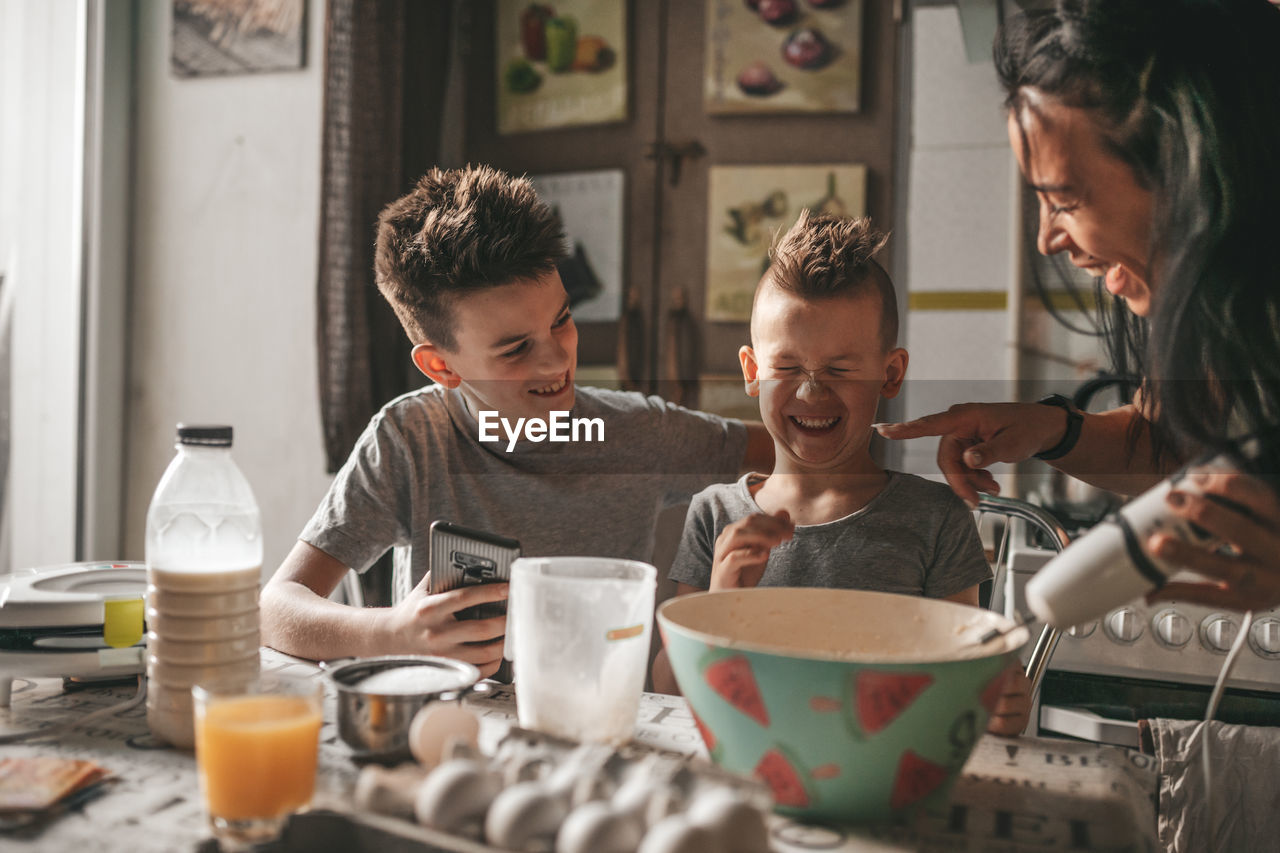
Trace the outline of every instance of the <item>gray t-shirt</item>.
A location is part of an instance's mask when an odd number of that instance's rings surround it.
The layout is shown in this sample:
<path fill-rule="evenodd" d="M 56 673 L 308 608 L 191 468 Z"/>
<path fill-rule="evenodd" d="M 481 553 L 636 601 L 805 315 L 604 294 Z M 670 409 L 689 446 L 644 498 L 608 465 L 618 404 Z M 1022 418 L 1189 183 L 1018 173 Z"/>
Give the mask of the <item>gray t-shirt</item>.
<path fill-rule="evenodd" d="M 842 518 L 822 524 L 796 526 L 794 538 L 773 548 L 760 585 L 847 588 L 941 598 L 954 595 L 992 576 L 971 512 L 947 486 L 905 473 L 890 472 L 886 487 L 862 509 Z M 704 589 L 709 588 L 715 541 L 724 527 L 748 515 L 762 512 L 749 489 L 749 481 L 760 475 L 746 475 L 737 482 L 713 485 L 695 496 L 689 509 L 680 546 L 669 573 L 670 579 Z"/>
<path fill-rule="evenodd" d="M 428 569 L 427 536 L 430 522 L 440 519 L 519 540 L 525 556 L 586 555 L 650 560 L 657 514 L 665 507 L 681 504 L 709 483 L 730 481 L 743 466 L 747 434 L 741 422 L 682 408 L 652 396 L 578 386 L 572 418 L 601 418 L 605 441 L 568 443 L 519 441 L 509 453 L 504 432 L 497 443 L 480 443 L 479 426 L 460 393 L 434 385 L 393 399 L 372 419 L 299 538 L 362 573 L 392 546 L 409 546 L 411 582 L 416 584 Z"/>

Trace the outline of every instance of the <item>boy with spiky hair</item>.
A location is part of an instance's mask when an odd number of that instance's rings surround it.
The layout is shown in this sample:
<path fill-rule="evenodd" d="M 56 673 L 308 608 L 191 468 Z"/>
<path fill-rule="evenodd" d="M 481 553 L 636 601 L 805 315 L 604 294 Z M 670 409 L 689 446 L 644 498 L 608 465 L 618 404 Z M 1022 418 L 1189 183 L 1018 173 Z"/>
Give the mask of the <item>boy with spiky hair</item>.
<path fill-rule="evenodd" d="M 685 409 L 641 394 L 574 387 L 578 335 L 555 264 L 565 255 L 564 235 L 552 210 L 538 198 L 530 183 L 487 167 L 430 171 L 407 196 L 386 207 L 379 220 L 375 262 L 377 282 L 413 344 L 412 360 L 435 384 L 392 400 L 372 419 L 294 548 L 261 594 L 263 642 L 286 652 L 311 658 L 406 653 L 446 655 L 476 664 L 487 677 L 500 665 L 505 619 L 457 620 L 455 614 L 466 607 L 506 599 L 506 584 L 480 585 L 429 595 L 427 533 L 437 518 L 517 539 L 526 555 L 581 554 L 649 560 L 657 515 L 664 506 L 678 505 L 709 483 L 729 479 L 744 467 L 770 464 L 767 434 L 755 424 L 750 458 L 744 424 Z M 326 599 L 350 568 L 361 572 L 394 546 L 409 547 L 411 589 L 389 608 L 351 608 Z M 554 412 L 571 412 L 573 419 L 602 424 L 601 440 L 553 443 L 529 428 L 519 439 L 488 441 L 484 424 L 548 422 Z"/>
<path fill-rule="evenodd" d="M 771 264 L 757 285 L 751 321 L 751 343 L 739 351 L 747 395 L 759 398 L 763 423 L 773 438 L 776 462 L 771 475 L 749 473 L 737 482 L 712 485 L 694 497 L 688 512 L 683 538 L 669 574 L 681 593 L 762 585 L 850 588 L 941 598 L 977 606 L 979 584 L 991 574 L 971 513 L 947 486 L 908 474 L 882 470 L 870 456 L 870 437 L 879 401 L 899 394 L 909 360 L 906 350 L 897 346 L 898 318 L 893 282 L 874 258 L 887 239 L 866 220 L 804 212 L 770 252 Z M 992 731 L 1014 734 L 1025 724 L 1025 679 L 993 718 Z M 655 665 L 654 682 L 657 689 L 675 690 L 664 654 Z"/>

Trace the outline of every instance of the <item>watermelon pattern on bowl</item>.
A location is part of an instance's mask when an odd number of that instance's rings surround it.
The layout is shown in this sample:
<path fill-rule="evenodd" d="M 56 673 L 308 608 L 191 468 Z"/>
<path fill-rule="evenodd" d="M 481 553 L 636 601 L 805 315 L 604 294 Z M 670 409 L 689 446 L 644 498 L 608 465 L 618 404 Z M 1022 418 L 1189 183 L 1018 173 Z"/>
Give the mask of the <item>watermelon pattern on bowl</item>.
<path fill-rule="evenodd" d="M 998 614 L 944 601 L 852 590 L 759 588 L 683 596 L 666 602 L 658 611 L 671 664 L 713 760 L 730 770 L 759 778 L 772 788 L 777 811 L 802 818 L 841 822 L 878 822 L 905 818 L 922 808 L 941 804 L 981 733 L 1006 672 L 1029 637 L 1024 627 L 979 648 L 970 641 L 994 628 L 1010 627 L 1008 620 Z"/>

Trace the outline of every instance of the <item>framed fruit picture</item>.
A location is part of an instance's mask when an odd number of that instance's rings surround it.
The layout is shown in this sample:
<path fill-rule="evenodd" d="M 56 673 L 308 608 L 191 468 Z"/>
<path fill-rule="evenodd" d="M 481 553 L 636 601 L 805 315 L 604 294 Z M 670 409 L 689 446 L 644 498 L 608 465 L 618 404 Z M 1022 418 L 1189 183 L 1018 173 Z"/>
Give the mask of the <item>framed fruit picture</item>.
<path fill-rule="evenodd" d="M 627 117 L 626 4 L 613 0 L 551 0 L 542 3 L 525 0 L 498 0 L 496 33 L 497 131 L 503 134 L 621 121 Z"/>
<path fill-rule="evenodd" d="M 857 112 L 860 108 L 863 0 L 707 0 L 707 15 L 704 84 L 704 106 L 710 114 L 740 114 L 801 112 L 838 113 Z"/>
<path fill-rule="evenodd" d="M 768 265 L 768 251 L 777 236 L 795 223 L 802 209 L 856 218 L 865 214 L 866 167 L 860 163 L 792 166 L 731 166 L 710 168 L 708 215 L 706 315 L 707 321 L 749 322 L 755 287 Z"/>

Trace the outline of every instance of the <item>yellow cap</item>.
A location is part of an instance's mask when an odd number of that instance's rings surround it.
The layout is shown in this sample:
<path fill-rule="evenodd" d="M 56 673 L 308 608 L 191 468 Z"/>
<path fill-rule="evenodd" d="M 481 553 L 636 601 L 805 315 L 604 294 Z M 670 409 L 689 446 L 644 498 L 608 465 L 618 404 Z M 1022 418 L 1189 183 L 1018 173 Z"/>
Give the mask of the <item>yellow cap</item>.
<path fill-rule="evenodd" d="M 134 645 L 142 639 L 144 624 L 144 601 L 142 597 L 132 598 L 109 599 L 104 602 L 104 615 L 103 638 L 107 645 L 113 648 L 126 648 Z"/>

